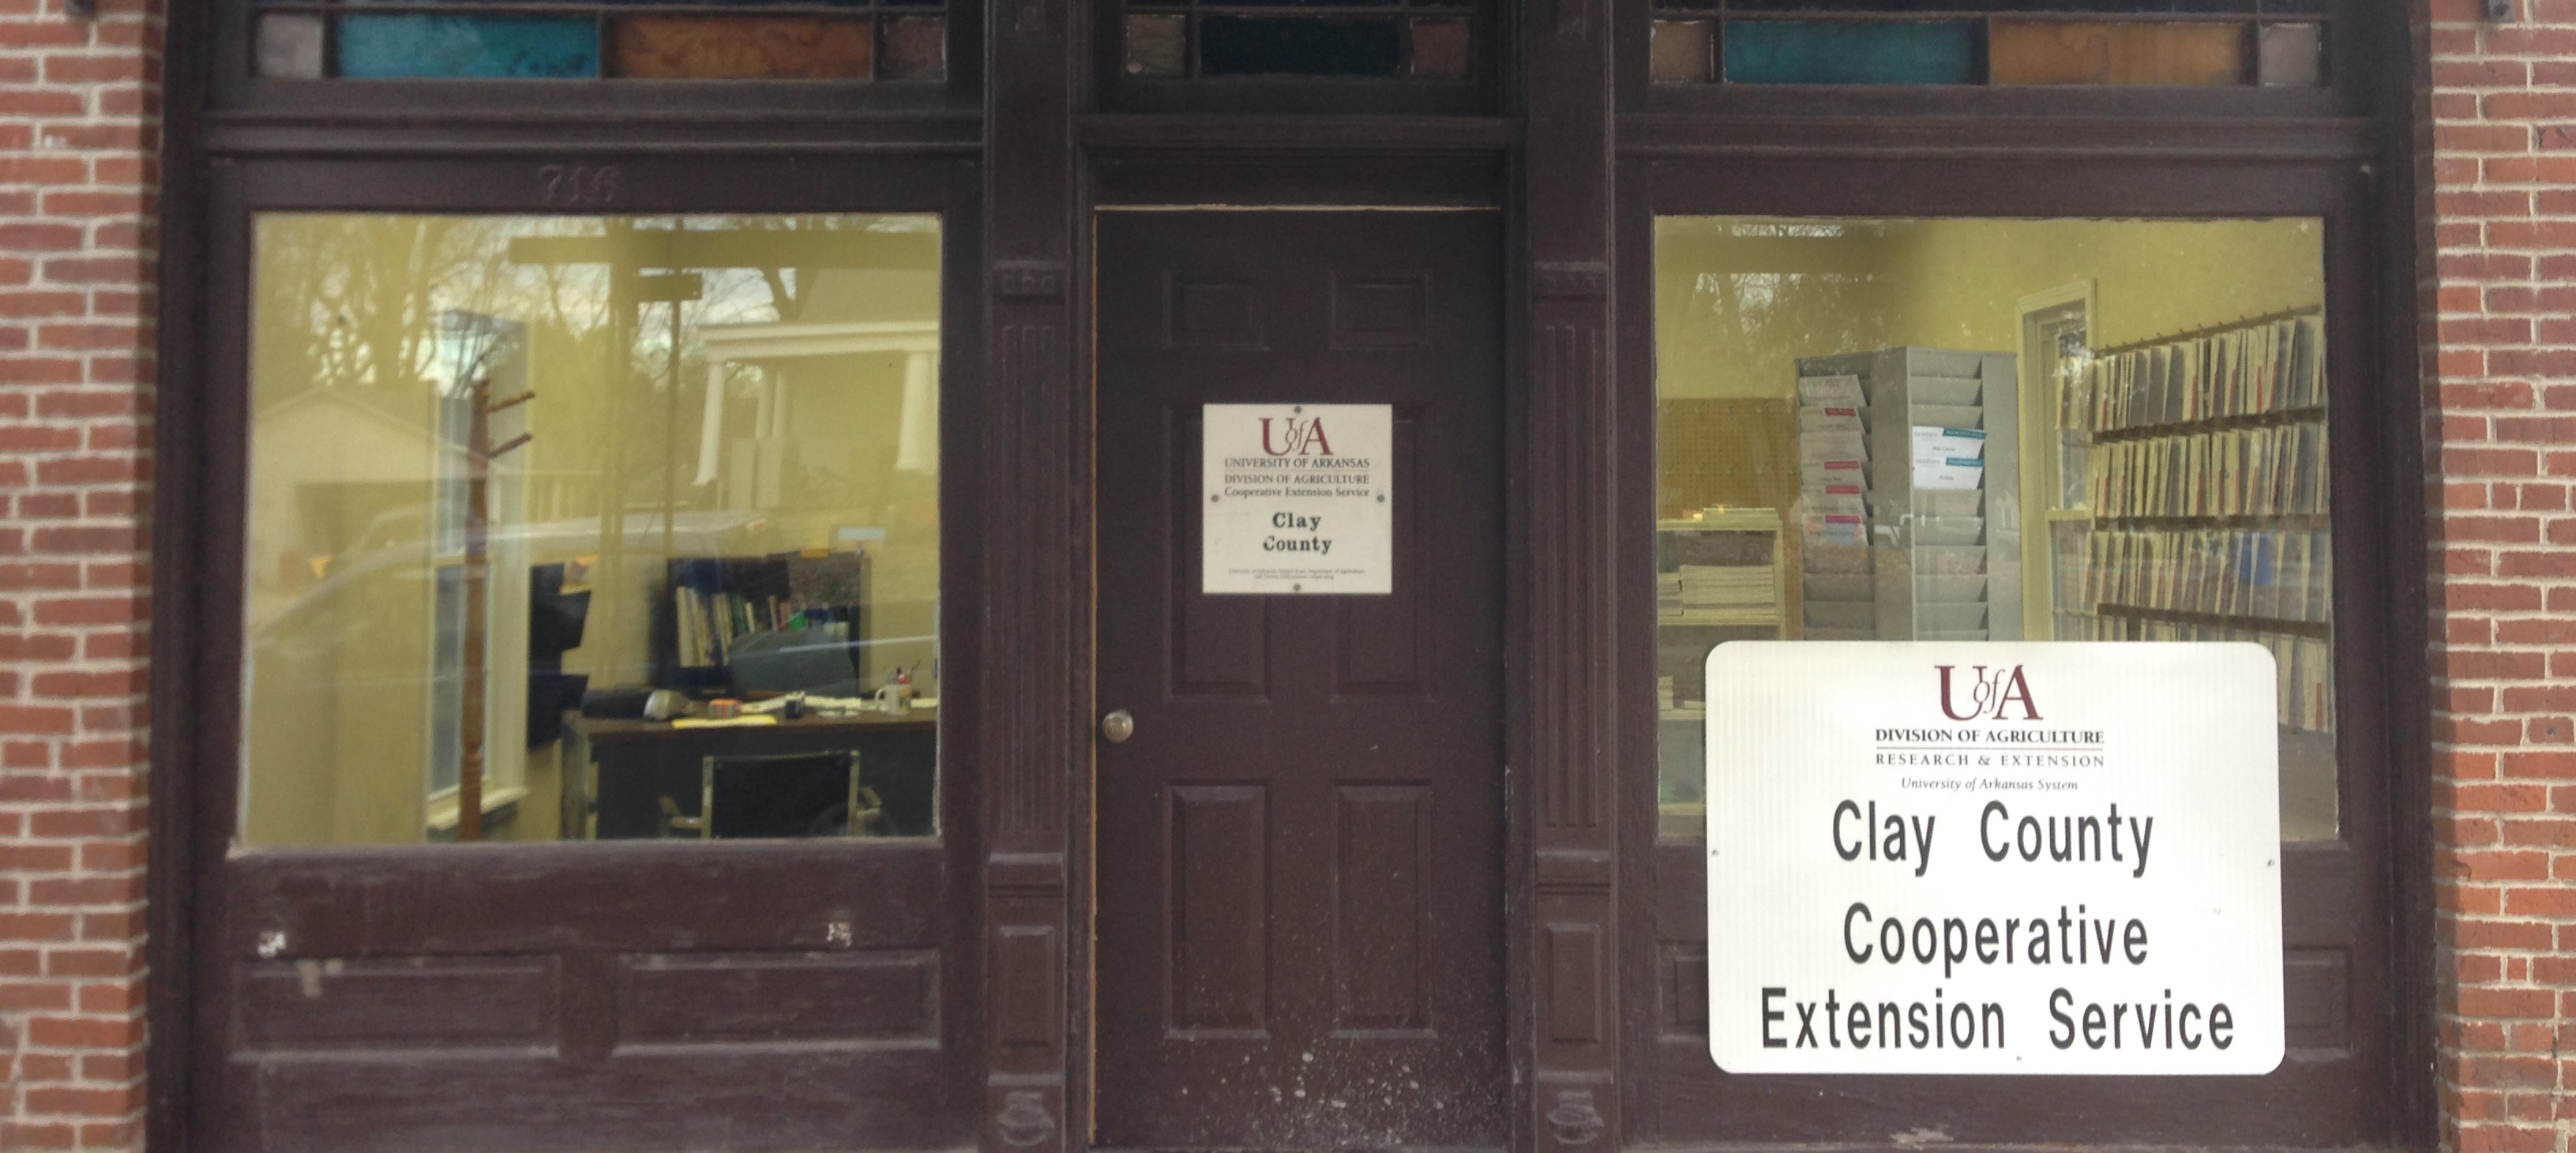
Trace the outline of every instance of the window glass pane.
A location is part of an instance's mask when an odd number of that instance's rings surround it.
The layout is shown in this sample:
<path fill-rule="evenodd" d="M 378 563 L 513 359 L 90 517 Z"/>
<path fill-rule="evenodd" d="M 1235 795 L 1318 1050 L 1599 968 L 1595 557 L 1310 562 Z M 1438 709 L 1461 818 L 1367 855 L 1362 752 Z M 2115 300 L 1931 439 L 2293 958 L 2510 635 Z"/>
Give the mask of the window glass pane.
<path fill-rule="evenodd" d="M 570 218 L 268 214 L 256 223 L 242 840 L 252 846 L 398 844 L 433 841 L 924 835 L 934 833 L 939 637 L 939 221 L 927 216 Z"/>
<path fill-rule="evenodd" d="M 2252 641 L 2276 657 L 2283 837 L 2331 840 L 2337 833 L 2321 226 L 2315 219 L 2211 221 L 1665 218 L 1657 222 L 1657 634 L 1661 828 L 1668 837 L 1700 835 L 1704 659 L 1712 646 L 1732 639 Z"/>

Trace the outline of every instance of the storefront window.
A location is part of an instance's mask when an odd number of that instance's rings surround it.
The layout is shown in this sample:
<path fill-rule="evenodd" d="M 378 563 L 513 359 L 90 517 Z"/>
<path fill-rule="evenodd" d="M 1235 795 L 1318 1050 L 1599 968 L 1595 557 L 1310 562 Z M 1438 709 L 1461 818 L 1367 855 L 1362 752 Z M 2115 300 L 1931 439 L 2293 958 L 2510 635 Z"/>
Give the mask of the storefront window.
<path fill-rule="evenodd" d="M 920 836 L 935 832 L 939 630 L 939 220 L 930 216 L 512 217 L 266 214 L 256 228 L 242 842 L 256 846 L 670 838 Z"/>
<path fill-rule="evenodd" d="M 1712 646 L 1735 639 L 2250 641 L 2276 658 L 2283 837 L 2332 840 L 2338 833 L 2321 225 L 2313 219 L 2215 221 L 1664 218 L 1657 226 L 1657 606 L 1660 828 L 1667 837 L 1697 837 L 1702 827 L 1703 661 Z"/>

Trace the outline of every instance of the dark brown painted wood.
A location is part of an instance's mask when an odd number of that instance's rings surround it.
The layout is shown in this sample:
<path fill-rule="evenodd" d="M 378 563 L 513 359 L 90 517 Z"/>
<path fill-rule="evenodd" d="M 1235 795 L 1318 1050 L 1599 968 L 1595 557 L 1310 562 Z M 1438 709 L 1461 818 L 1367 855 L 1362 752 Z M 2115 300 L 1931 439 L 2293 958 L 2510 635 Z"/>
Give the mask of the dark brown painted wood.
<path fill-rule="evenodd" d="M 1625 1019 L 1642 1034 L 1629 1060 L 1650 1071 L 1639 1099 L 1649 1139 L 1681 1146 L 1781 1142 L 1842 1146 L 1879 1144 L 1926 1127 L 1968 1144 L 2087 1142 L 2113 1134 L 2142 1144 L 2332 1146 L 2368 1144 L 2401 1131 L 2390 1090 L 2403 1081 L 2393 1016 L 2391 799 L 2412 775 L 2383 710 L 2354 707 L 2339 715 L 2341 840 L 2284 846 L 2285 979 L 2293 1053 L 2274 1074 L 2257 1078 L 2010 1078 L 1729 1076 L 1707 1056 L 1704 860 L 1696 841 L 1664 843 L 1625 859 L 1625 875 L 1652 891 L 1644 916 L 1631 898 Z M 2384 376 L 2373 313 L 2380 258 L 2373 252 L 2369 153 L 2263 160 L 2205 155 L 2183 162 L 2114 156 L 2051 161 L 2036 156 L 1953 162 L 1926 155 L 1854 155 L 1829 145 L 1746 157 L 1655 152 L 1625 162 L 1621 292 L 1638 313 L 1652 308 L 1652 218 L 1657 214 L 2152 216 L 2316 216 L 2324 219 L 2336 506 L 2338 699 L 2385 700 L 2396 678 L 2421 680 L 2420 657 L 2393 656 L 2387 640 L 2392 574 L 2408 568 L 2389 551 L 2372 462 L 2412 438 L 2413 423 L 2389 417 L 2389 407 L 2414 404 L 2411 384 Z M 1652 565 L 1653 341 L 1646 319 L 1624 313 L 1622 456 L 1623 560 L 1637 572 Z M 1626 765 L 1622 819 L 1640 847 L 1653 842 L 1654 763 L 1651 654 L 1626 654 L 1622 672 Z M 1629 581 L 1618 587 L 1623 622 L 1637 633 L 1652 627 L 1651 590 Z M 2043 139 L 2032 153 L 2064 147 Z"/>
<path fill-rule="evenodd" d="M 1099 1144 L 1284 1148 L 1500 1144 L 1504 1119 L 1501 408 L 1499 218 L 1479 212 L 1104 213 L 1100 219 L 1100 705 L 1133 714 L 1136 736 L 1097 752 Z M 1200 405 L 1252 402 L 1395 405 L 1394 590 L 1389 596 L 1212 596 L 1199 593 Z"/>
<path fill-rule="evenodd" d="M 1524 316 L 1518 339 L 1514 532 L 1530 546 L 1516 580 L 1515 645 L 1523 673 L 1515 679 L 1516 759 L 1531 772 L 1528 915 L 1515 924 L 1516 993 L 1533 1012 L 1518 1052 L 1528 1064 L 1515 1110 L 1515 1146 L 1545 1153 L 1624 1143 L 1626 1103 L 1617 984 L 1621 956 L 1615 680 L 1620 623 L 1614 614 L 1616 532 L 1614 342 L 1611 292 L 1614 116 L 1612 0 L 1551 0 L 1527 10 L 1522 28 L 1520 229 L 1530 262 L 1521 270 Z"/>
<path fill-rule="evenodd" d="M 1075 367 L 1082 349 L 1075 323 L 1076 159 L 1070 132 L 1080 82 L 1073 31 L 1084 10 L 1065 0 L 1002 0 L 992 6 L 985 135 L 990 241 L 981 270 L 994 338 L 982 351 L 994 386 L 986 401 L 989 519 L 983 522 L 986 646 L 980 690 L 987 701 L 985 822 L 989 848 L 979 919 L 984 1079 L 975 1141 L 986 1153 L 1056 1153 L 1082 1146 L 1089 1131 L 1082 1027 L 1072 1015 L 1088 998 L 1089 940 L 1077 878 L 1087 862 L 1071 817 L 1086 801 L 1078 779 L 1087 760 L 1088 591 L 1081 579 L 1088 553 L 1087 394 Z"/>

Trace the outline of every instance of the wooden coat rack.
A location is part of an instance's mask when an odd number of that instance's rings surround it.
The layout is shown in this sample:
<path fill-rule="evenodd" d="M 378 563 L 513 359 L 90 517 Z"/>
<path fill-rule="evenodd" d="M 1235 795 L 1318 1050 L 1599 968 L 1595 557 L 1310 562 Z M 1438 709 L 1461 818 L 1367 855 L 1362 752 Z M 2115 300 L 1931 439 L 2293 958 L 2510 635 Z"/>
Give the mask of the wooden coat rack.
<path fill-rule="evenodd" d="M 534 399 L 533 390 L 496 401 L 491 398 L 491 380 L 478 364 L 469 387 L 469 432 L 466 450 L 467 490 L 463 571 L 465 610 L 458 805 L 458 840 L 466 842 L 481 841 L 488 638 L 489 478 L 493 459 L 529 444 L 533 434 L 523 433 L 495 446 L 491 438 L 491 415 Z"/>

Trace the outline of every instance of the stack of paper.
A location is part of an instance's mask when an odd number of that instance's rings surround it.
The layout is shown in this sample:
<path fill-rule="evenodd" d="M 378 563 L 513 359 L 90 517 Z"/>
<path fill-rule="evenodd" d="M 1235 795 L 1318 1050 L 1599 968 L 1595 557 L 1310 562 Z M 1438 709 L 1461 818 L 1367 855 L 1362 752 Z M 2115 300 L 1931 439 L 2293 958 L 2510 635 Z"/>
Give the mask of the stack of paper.
<path fill-rule="evenodd" d="M 1854 375 L 1801 376 L 1797 382 L 1802 554 L 1804 558 L 1802 626 L 1810 638 L 1857 639 L 1874 634 L 1874 608 L 1869 591 L 1868 518 L 1871 506 L 1871 465 L 1867 441 L 1868 400 L 1859 377 Z"/>
<path fill-rule="evenodd" d="M 1682 565 L 1677 575 L 1679 603 L 1684 612 L 1710 609 L 1767 608 L 1773 605 L 1775 586 L 1772 570 L 1766 566 L 1724 566 Z"/>

